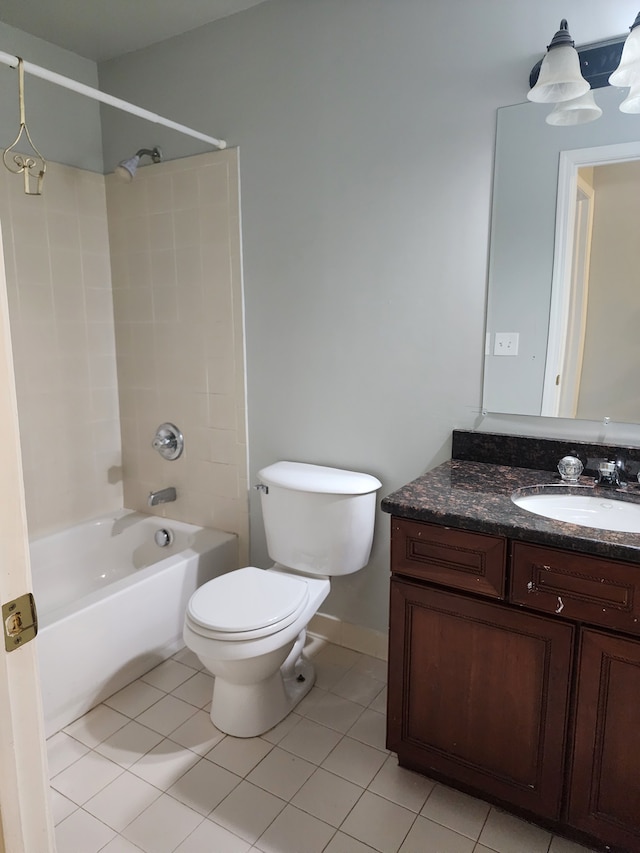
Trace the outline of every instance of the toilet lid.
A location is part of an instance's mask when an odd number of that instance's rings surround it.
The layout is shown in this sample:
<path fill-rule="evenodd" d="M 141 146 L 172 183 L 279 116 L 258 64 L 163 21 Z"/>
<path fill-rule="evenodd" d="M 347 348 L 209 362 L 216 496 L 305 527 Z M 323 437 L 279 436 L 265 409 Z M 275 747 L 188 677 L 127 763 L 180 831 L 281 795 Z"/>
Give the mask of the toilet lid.
<path fill-rule="evenodd" d="M 235 633 L 249 631 L 279 624 L 301 609 L 309 595 L 308 586 L 304 579 L 281 573 L 252 567 L 246 567 L 222 575 L 206 583 L 195 592 L 189 602 L 187 610 L 190 618 L 203 628 L 221 632 Z"/>

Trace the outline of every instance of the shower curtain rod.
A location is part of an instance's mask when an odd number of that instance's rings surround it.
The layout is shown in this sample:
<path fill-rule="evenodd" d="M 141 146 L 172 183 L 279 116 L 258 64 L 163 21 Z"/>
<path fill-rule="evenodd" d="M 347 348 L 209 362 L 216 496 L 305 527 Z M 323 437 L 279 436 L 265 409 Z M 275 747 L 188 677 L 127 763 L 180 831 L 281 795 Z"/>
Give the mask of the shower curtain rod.
<path fill-rule="evenodd" d="M 211 144 L 220 149 L 226 148 L 226 142 L 207 135 L 130 103 L 72 79 L 29 62 L 23 60 L 23 67 L 25 72 L 50 82 L 139 117 L 175 130 L 183 134 Z M 18 64 L 18 57 L 0 50 L 0 63 L 16 68 Z"/>

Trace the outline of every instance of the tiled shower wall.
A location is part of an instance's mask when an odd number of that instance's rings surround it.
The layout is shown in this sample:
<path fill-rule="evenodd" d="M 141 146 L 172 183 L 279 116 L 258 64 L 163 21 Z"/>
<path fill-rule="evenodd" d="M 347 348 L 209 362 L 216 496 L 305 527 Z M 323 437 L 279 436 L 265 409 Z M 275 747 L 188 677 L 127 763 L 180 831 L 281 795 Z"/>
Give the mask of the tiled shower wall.
<path fill-rule="evenodd" d="M 9 296 L 29 530 L 31 537 L 60 529 L 123 506 L 235 532 L 241 536 L 242 556 L 246 556 L 248 524 L 244 368 L 237 157 L 231 150 L 141 168 L 131 185 L 71 167 L 48 164 L 42 197 L 25 197 L 21 179 L 0 169 L 0 208 Z M 186 449 L 182 459 L 168 463 L 150 448 L 155 428 L 166 419 L 179 425 L 185 437 Z M 178 501 L 148 510 L 147 493 L 169 485 L 177 487 Z"/>
<path fill-rule="evenodd" d="M 65 527 L 122 506 L 122 488 L 115 345 L 104 178 L 94 173 L 51 163 L 47 167 L 42 196 L 25 196 L 22 178 L 0 168 L 0 219 L 2 226 L 29 532 L 32 537 Z"/>
<path fill-rule="evenodd" d="M 240 534 L 242 561 L 247 561 L 248 523 L 243 321 L 241 278 L 238 173 L 237 153 L 233 149 L 142 167 L 132 182 L 124 184 L 112 175 L 106 178 L 121 415 L 125 506 Z M 157 427 L 166 421 L 174 423 L 185 436 L 185 452 L 178 460 L 167 462 L 150 446 Z M 146 502 L 150 491 L 176 486 L 178 501 L 149 509 Z"/>

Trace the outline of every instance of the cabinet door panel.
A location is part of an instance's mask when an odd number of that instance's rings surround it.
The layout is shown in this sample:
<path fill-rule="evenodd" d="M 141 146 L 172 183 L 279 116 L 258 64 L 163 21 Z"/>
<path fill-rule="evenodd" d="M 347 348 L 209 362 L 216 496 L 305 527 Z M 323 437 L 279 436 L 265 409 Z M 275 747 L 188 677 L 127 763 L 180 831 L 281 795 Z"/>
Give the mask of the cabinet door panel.
<path fill-rule="evenodd" d="M 401 762 L 427 773 L 433 771 L 484 793 L 549 818 L 558 818 L 560 810 L 573 627 L 561 622 L 392 579 L 388 746 L 397 751 Z"/>
<path fill-rule="evenodd" d="M 569 808 L 569 820 L 572 825 L 601 839 L 606 843 L 620 846 L 627 850 L 640 851 L 640 643 L 586 629 L 582 633 L 578 679 L 576 719 Z"/>

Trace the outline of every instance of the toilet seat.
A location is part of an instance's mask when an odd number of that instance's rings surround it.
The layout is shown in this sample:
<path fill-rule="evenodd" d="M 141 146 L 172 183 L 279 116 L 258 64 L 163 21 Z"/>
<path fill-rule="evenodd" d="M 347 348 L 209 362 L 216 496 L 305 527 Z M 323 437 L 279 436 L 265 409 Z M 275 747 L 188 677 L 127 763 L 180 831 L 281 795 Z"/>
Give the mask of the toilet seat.
<path fill-rule="evenodd" d="M 265 570 L 250 566 L 224 574 L 206 583 L 195 591 L 187 606 L 186 620 L 192 630 L 203 637 L 228 641 L 255 639 L 275 633 L 287 627 L 295 621 L 306 606 L 309 599 L 309 585 L 305 578 L 278 572 Z"/>

